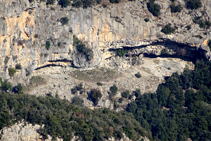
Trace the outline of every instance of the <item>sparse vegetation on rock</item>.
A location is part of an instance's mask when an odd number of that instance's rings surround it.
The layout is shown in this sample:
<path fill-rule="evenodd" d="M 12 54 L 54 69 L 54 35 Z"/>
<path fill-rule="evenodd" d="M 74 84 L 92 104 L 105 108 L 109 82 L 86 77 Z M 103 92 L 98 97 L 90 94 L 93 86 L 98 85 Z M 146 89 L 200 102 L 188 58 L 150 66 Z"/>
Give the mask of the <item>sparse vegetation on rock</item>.
<path fill-rule="evenodd" d="M 45 46 L 48 51 L 50 48 L 50 41 L 46 41 L 46 42 Z"/>
<path fill-rule="evenodd" d="M 129 51 L 126 49 L 117 49 L 116 52 L 118 56 L 122 57 Z"/>
<path fill-rule="evenodd" d="M 76 46 L 77 51 L 80 53 L 81 53 L 85 55 L 87 60 L 90 61 L 93 59 L 93 51 L 91 49 L 87 48 L 85 44 L 81 41 L 74 35 L 73 38 L 73 45 Z"/>

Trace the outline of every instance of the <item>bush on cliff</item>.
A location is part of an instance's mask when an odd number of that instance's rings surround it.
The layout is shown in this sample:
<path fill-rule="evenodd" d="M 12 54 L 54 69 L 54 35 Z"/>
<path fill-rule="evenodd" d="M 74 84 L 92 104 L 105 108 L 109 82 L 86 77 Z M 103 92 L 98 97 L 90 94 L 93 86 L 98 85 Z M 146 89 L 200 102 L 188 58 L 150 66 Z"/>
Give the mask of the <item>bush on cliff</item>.
<path fill-rule="evenodd" d="M 13 77 L 15 75 L 16 71 L 16 69 L 12 68 L 10 68 L 8 69 L 10 77 Z"/>
<path fill-rule="evenodd" d="M 202 7 L 202 5 L 201 0 L 187 0 L 186 3 L 186 7 L 189 9 L 197 9 L 201 7 Z"/>
<path fill-rule="evenodd" d="M 70 0 L 59 0 L 58 4 L 59 2 L 59 6 L 60 4 L 62 8 L 64 8 L 70 5 Z"/>
<path fill-rule="evenodd" d="M 161 9 L 160 5 L 153 3 L 156 1 L 154 0 L 149 0 L 149 2 L 147 4 L 148 11 L 152 13 L 153 15 L 158 17 L 160 14 L 160 9 Z"/>
<path fill-rule="evenodd" d="M 172 25 L 170 24 L 168 24 L 164 26 L 161 31 L 162 32 L 165 34 L 170 34 L 175 32 L 175 28 L 170 26 Z"/>

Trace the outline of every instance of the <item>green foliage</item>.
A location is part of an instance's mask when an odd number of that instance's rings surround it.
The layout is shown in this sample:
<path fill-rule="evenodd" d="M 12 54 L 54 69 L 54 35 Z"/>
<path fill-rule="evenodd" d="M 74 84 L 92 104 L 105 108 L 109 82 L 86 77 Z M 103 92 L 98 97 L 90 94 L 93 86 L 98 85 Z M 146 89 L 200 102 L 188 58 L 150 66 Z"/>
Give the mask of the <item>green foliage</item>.
<path fill-rule="evenodd" d="M 85 101 L 81 98 L 77 96 L 75 96 L 71 99 L 71 103 L 79 106 L 83 106 L 84 102 Z"/>
<path fill-rule="evenodd" d="M 70 0 L 59 0 L 58 4 L 59 2 L 59 6 L 60 4 L 62 8 L 64 8 L 70 5 Z"/>
<path fill-rule="evenodd" d="M 76 46 L 77 51 L 80 53 L 84 54 L 86 57 L 87 61 L 91 61 L 93 58 L 93 51 L 91 49 L 87 48 L 85 44 L 81 41 L 74 35 L 73 36 L 73 45 Z"/>
<path fill-rule="evenodd" d="M 100 91 L 96 89 L 92 89 L 90 93 L 90 95 L 92 99 L 94 104 L 97 105 L 99 100 L 102 96 L 101 92 Z"/>
<path fill-rule="evenodd" d="M 182 6 L 180 4 L 176 6 L 177 5 L 173 4 L 171 6 L 170 4 L 171 12 L 171 13 L 175 13 L 183 11 L 182 10 Z"/>
<path fill-rule="evenodd" d="M 54 138 L 56 137 L 60 137 L 67 141 L 72 139 L 73 135 L 77 136 L 82 140 L 94 140 L 98 141 L 105 140 L 111 137 L 118 139 L 125 133 L 131 140 L 138 140 L 142 136 L 148 136 L 146 131 L 141 127 L 140 123 L 137 122 L 132 115 L 124 111 L 120 112 L 116 112 L 108 109 L 98 109 L 92 110 L 88 108 L 78 106 L 74 104 L 70 104 L 70 102 L 66 100 L 62 100 L 57 98 L 51 97 L 37 97 L 30 95 L 20 95 L 5 93 L 1 93 L 0 96 L 1 101 L 0 106 L 0 130 L 5 127 L 7 127 L 14 123 L 18 122 L 23 120 L 32 124 L 36 124 L 45 125 L 44 127 L 39 129 L 38 132 L 42 135 L 43 139 L 47 139 L 48 134 Z"/>
<path fill-rule="evenodd" d="M 115 96 L 118 90 L 117 86 L 115 84 L 111 87 L 110 88 L 110 93 L 111 91 L 110 96 L 111 97 Z"/>
<path fill-rule="evenodd" d="M 127 98 L 128 98 L 130 94 L 129 91 L 130 90 L 127 90 L 121 93 L 121 95 L 122 97 Z"/>
<path fill-rule="evenodd" d="M 67 17 L 62 17 L 60 20 L 60 21 L 62 24 L 63 25 L 67 25 L 69 20 Z"/>
<path fill-rule="evenodd" d="M 6 92 L 12 88 L 12 86 L 10 82 L 7 81 L 9 80 L 4 80 L 6 81 L 2 81 L 1 84 L 1 89 Z"/>
<path fill-rule="evenodd" d="M 23 92 L 23 88 L 21 84 L 19 82 L 18 85 L 14 87 L 13 88 L 13 92 L 15 93 L 22 94 Z"/>
<path fill-rule="evenodd" d="M 191 25 L 187 25 L 186 28 L 188 30 L 190 30 L 191 29 Z"/>
<path fill-rule="evenodd" d="M 101 3 L 102 0 L 73 0 L 73 2 L 72 6 L 77 7 L 78 8 L 83 6 L 83 8 L 87 8 L 92 6 L 93 5 Z"/>
<path fill-rule="evenodd" d="M 162 28 L 161 32 L 163 32 L 165 34 L 170 34 L 175 32 L 175 27 L 171 27 L 171 24 L 170 23 L 166 25 Z"/>
<path fill-rule="evenodd" d="M 7 64 L 10 58 L 11 57 L 6 56 L 4 62 L 6 64 Z"/>
<path fill-rule="evenodd" d="M 8 69 L 10 77 L 13 77 L 15 75 L 16 71 L 16 69 L 12 68 L 10 68 Z"/>
<path fill-rule="evenodd" d="M 138 72 L 134 75 L 138 78 L 141 78 L 141 74 Z"/>
<path fill-rule="evenodd" d="M 160 14 L 160 9 L 161 9 L 160 5 L 154 3 L 155 0 L 149 0 L 149 2 L 147 4 L 148 11 L 152 13 L 154 15 L 152 16 L 157 16 L 157 18 Z"/>
<path fill-rule="evenodd" d="M 198 24 L 200 28 L 204 28 L 209 29 L 211 25 L 210 21 L 206 20 L 203 20 L 202 17 L 195 17 L 193 20 L 194 23 Z"/>
<path fill-rule="evenodd" d="M 111 4 L 112 3 L 118 3 L 122 0 L 109 0 Z"/>
<path fill-rule="evenodd" d="M 147 18 L 144 19 L 145 22 L 149 22 L 149 19 Z"/>
<path fill-rule="evenodd" d="M 49 5 L 50 4 L 54 4 L 55 0 L 47 0 L 46 4 Z"/>
<path fill-rule="evenodd" d="M 197 9 L 201 7 L 202 7 L 202 5 L 201 0 L 187 0 L 186 3 L 186 7 L 189 9 Z"/>
<path fill-rule="evenodd" d="M 15 69 L 17 69 L 21 70 L 22 68 L 21 64 L 16 64 L 15 67 Z"/>
<path fill-rule="evenodd" d="M 187 138 L 191 138 L 191 140 L 210 140 L 210 136 L 211 132 L 210 130 L 211 124 L 210 120 L 211 110 L 206 110 L 211 108 L 210 103 L 211 105 L 211 80 L 209 79 L 211 76 L 211 62 L 197 61 L 195 65 L 195 71 L 188 70 L 186 67 L 183 74 L 174 73 L 171 77 L 167 78 L 165 83 L 159 85 L 157 90 L 155 94 L 151 93 L 144 94 L 137 97 L 135 101 L 127 105 L 127 111 L 132 113 L 142 126 L 144 128 L 152 131 L 152 135 L 155 140 L 187 140 Z"/>
<path fill-rule="evenodd" d="M 129 51 L 126 49 L 117 49 L 116 52 L 118 56 L 122 57 Z"/>
<path fill-rule="evenodd" d="M 46 42 L 45 46 L 48 51 L 50 48 L 50 41 L 46 41 Z"/>
<path fill-rule="evenodd" d="M 34 37 L 37 38 L 38 38 L 38 34 L 35 34 Z"/>
<path fill-rule="evenodd" d="M 82 83 L 80 83 L 80 84 L 71 89 L 72 94 L 76 94 L 78 90 L 80 93 L 81 94 L 83 94 L 85 90 L 84 89 Z"/>
<path fill-rule="evenodd" d="M 121 103 L 123 102 L 123 98 L 119 98 L 118 102 Z"/>
<path fill-rule="evenodd" d="M 104 85 L 100 82 L 97 82 L 98 87 L 99 86 L 100 86 Z"/>

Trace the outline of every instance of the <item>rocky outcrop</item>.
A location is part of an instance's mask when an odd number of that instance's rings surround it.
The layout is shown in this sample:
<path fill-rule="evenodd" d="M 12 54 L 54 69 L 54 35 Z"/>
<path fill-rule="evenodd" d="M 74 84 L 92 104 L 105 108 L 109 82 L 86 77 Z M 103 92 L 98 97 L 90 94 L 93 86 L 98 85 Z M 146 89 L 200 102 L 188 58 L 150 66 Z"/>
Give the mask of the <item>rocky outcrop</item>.
<path fill-rule="evenodd" d="M 1 15 L 0 30 L 0 49 L 1 55 L 0 74 L 5 79 L 10 79 L 8 72 L 8 67 L 15 67 L 16 64 L 21 64 L 23 69 L 16 74 L 13 78 L 14 83 L 20 81 L 25 82 L 35 69 L 50 65 L 69 66 L 81 68 L 92 68 L 104 63 L 106 59 L 114 55 L 110 50 L 125 47 L 136 49 L 136 54 L 140 54 L 145 53 L 158 55 L 163 48 L 167 48 L 168 52 L 174 52 L 178 53 L 184 46 L 186 54 L 191 54 L 193 50 L 199 52 L 209 59 L 210 53 L 207 42 L 211 35 L 210 29 L 201 29 L 198 25 L 193 23 L 192 19 L 197 16 L 202 16 L 201 10 L 206 9 L 204 17 L 210 19 L 210 8 L 211 2 L 207 0 L 203 0 L 203 5 L 202 9 L 190 11 L 185 8 L 185 4 L 183 0 L 177 0 L 184 7 L 181 13 L 171 13 L 169 7 L 170 1 L 157 0 L 156 3 L 160 4 L 162 9 L 160 17 L 155 17 L 147 11 L 146 2 L 142 1 L 124 1 L 119 4 L 108 4 L 105 9 L 101 4 L 87 9 L 69 7 L 65 8 L 61 8 L 57 3 L 47 6 L 42 2 L 36 0 L 31 3 L 27 0 L 22 0 L 18 1 L 12 0 L 5 1 L 1 0 L 0 3 L 1 7 L 0 11 Z M 81 58 L 80 54 L 78 55 L 76 50 L 73 46 L 73 34 L 86 43 L 89 48 L 93 50 L 94 57 L 91 61 Z M 169 23 L 177 27 L 175 34 L 166 35 L 161 32 L 162 27 Z M 67 25 L 62 25 L 60 21 L 61 17 L 67 17 L 69 21 Z M 50 46 L 49 50 L 45 48 L 46 41 L 50 41 Z M 143 18 L 149 18 L 150 22 L 145 22 Z M 187 30 L 186 25 L 191 25 L 191 29 Z M 165 45 L 167 39 L 172 44 Z M 141 51 L 138 47 L 143 47 Z M 156 42 L 162 45 L 154 44 Z M 176 48 L 173 47 L 179 44 Z"/>

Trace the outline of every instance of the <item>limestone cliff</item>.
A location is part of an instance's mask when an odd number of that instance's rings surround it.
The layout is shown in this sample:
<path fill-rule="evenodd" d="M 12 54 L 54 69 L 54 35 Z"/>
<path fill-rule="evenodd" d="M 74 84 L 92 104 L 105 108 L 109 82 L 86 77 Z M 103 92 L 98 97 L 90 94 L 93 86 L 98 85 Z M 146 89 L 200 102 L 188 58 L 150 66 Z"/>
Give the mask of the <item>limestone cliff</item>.
<path fill-rule="evenodd" d="M 161 16 L 155 18 L 147 9 L 146 2 L 137 0 L 132 2 L 124 1 L 118 4 L 108 4 L 105 8 L 101 5 L 94 6 L 86 9 L 69 7 L 65 8 L 61 8 L 57 3 L 46 6 L 44 2 L 36 1 L 31 3 L 27 0 L 0 0 L 0 50 L 1 54 L 0 74 L 5 79 L 10 79 L 8 72 L 8 67 L 15 67 L 16 64 L 21 64 L 23 69 L 16 74 L 13 79 L 14 83 L 18 81 L 24 82 L 33 71 L 35 69 L 45 66 L 52 65 L 69 66 L 83 68 L 91 68 L 99 65 L 105 63 L 105 59 L 114 56 L 113 50 L 124 47 L 134 48 L 132 53 L 139 55 L 144 53 L 151 54 L 160 54 L 161 50 L 166 47 L 175 53 L 183 47 L 188 54 L 188 50 L 201 52 L 209 59 L 210 54 L 207 46 L 207 42 L 211 35 L 210 29 L 201 29 L 198 25 L 193 23 L 192 18 L 203 15 L 200 11 L 205 10 L 204 17 L 210 20 L 211 16 L 211 1 L 207 0 L 202 0 L 203 8 L 191 11 L 185 8 L 185 4 L 183 0 L 177 0 L 184 7 L 181 13 L 171 13 L 169 7 L 170 1 L 157 0 L 156 3 L 161 4 Z M 76 50 L 73 46 L 73 34 L 83 41 L 93 50 L 94 56 L 93 61 L 85 61 L 76 54 Z M 178 28 L 174 34 L 166 35 L 161 32 L 161 28 L 168 23 L 170 23 Z M 60 21 L 61 17 L 67 17 L 69 21 L 67 25 L 62 25 Z M 46 41 L 50 41 L 50 48 L 48 51 L 45 47 Z M 190 30 L 185 29 L 187 25 L 192 25 Z M 150 18 L 149 22 L 144 21 L 145 18 Z M 191 52 L 189 56 L 193 53 Z"/>

